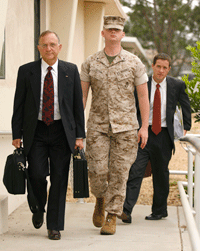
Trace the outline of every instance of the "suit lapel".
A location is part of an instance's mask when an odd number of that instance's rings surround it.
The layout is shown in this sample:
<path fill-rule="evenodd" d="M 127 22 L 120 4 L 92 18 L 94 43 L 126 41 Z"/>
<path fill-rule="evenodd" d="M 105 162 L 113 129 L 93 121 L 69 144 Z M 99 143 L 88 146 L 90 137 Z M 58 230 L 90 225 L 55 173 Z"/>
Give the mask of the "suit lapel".
<path fill-rule="evenodd" d="M 37 111 L 38 113 L 39 111 L 40 100 L 41 86 L 41 60 L 37 61 L 36 61 L 34 66 L 32 67 L 31 71 L 32 75 L 30 77 L 30 81 L 33 93 L 35 100 Z"/>
<path fill-rule="evenodd" d="M 148 84 L 148 89 L 149 97 L 149 101 L 150 103 L 151 91 L 151 87 L 152 77 L 153 76 L 149 77 Z"/>
<path fill-rule="evenodd" d="M 58 63 L 58 92 L 59 104 L 61 105 L 63 99 L 65 90 L 64 87 L 66 84 L 68 80 L 68 70 L 66 64 L 63 64 L 63 62 L 59 60 Z M 66 93 L 65 93 L 66 96 L 68 94 Z"/>
<path fill-rule="evenodd" d="M 168 116 L 170 113 L 170 112 L 172 109 L 174 102 L 174 98 L 175 92 L 174 85 L 170 78 L 167 77 L 166 79 L 167 85 L 167 103 L 166 114 L 167 118 Z"/>

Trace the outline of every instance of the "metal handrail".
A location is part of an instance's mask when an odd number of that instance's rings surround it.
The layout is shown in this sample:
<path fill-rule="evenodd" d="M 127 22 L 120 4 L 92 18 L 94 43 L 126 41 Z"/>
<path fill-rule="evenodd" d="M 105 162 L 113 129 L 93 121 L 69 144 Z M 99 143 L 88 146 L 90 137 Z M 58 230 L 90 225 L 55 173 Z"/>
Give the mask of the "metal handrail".
<path fill-rule="evenodd" d="M 179 140 L 183 142 L 184 140 L 184 142 L 188 142 L 193 146 L 194 146 L 196 150 L 200 153 L 200 140 L 198 135 L 194 136 L 193 137 L 194 133 L 193 135 L 189 135 L 179 138 Z"/>
<path fill-rule="evenodd" d="M 200 229 L 200 173 L 200 135 L 191 135 L 188 135 L 180 138 L 179 140 L 184 143 L 187 142 L 185 147 L 181 142 L 183 148 L 188 152 L 188 183 L 179 181 L 178 186 L 182 204 L 185 217 L 188 229 L 192 250 L 196 251 L 200 251 L 200 235 L 199 237 Z M 183 187 L 187 184 L 187 194 Z M 195 166 L 194 163 L 194 155 L 195 157 Z"/>
<path fill-rule="evenodd" d="M 193 251 L 199 251 L 200 245 L 200 240 L 198 231 L 193 215 L 191 208 L 188 201 L 187 196 L 184 189 L 181 181 L 178 181 L 178 186 L 181 199 L 182 204 L 184 211 L 185 218 L 187 223 L 187 226 L 189 234 L 191 244 L 192 248 Z"/>

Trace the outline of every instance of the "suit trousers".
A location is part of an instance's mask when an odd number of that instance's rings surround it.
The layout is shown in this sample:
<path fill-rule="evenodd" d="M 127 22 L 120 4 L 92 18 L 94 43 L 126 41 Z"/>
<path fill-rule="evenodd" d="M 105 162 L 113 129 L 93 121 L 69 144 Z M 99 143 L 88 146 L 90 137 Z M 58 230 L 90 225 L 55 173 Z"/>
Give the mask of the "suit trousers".
<path fill-rule="evenodd" d="M 167 211 L 167 199 L 169 192 L 169 174 L 168 165 L 171 158 L 173 145 L 172 145 L 167 128 L 162 128 L 162 131 L 156 136 L 152 131 L 149 125 L 149 136 L 147 144 L 144 149 L 138 148 L 138 151 L 136 160 L 131 167 L 127 183 L 126 192 L 126 198 L 124 204 L 124 211 L 132 212 L 132 210 L 136 203 L 138 198 L 142 182 L 148 161 L 150 160 L 152 168 L 153 180 L 153 185 L 154 191 L 153 198 L 152 213 L 157 214 L 161 214 Z"/>
<path fill-rule="evenodd" d="M 45 208 L 47 200 L 47 182 L 46 178 L 50 175 L 50 183 L 51 183 L 48 195 L 47 217 L 47 229 L 56 230 L 64 230 L 64 223 L 65 207 L 68 178 L 70 160 L 71 156 L 71 152 L 69 147 L 61 120 L 57 120 L 59 121 L 54 121 L 54 123 L 48 126 L 42 121 L 38 121 L 38 122 L 32 146 L 29 153 L 27 157 L 28 161 L 28 169 L 31 183 L 33 187 L 33 191 L 39 203 L 40 211 L 45 212 Z"/>

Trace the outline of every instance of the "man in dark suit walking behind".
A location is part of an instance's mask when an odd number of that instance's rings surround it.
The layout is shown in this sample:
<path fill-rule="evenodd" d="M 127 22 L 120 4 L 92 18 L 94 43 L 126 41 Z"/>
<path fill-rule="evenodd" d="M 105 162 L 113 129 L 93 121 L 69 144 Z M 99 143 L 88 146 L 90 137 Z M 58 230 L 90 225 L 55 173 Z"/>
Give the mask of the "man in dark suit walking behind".
<path fill-rule="evenodd" d="M 179 103 L 182 109 L 184 130 L 184 136 L 191 127 L 191 111 L 188 96 L 185 91 L 185 84 L 183 81 L 167 76 L 167 75 L 171 68 L 171 59 L 167 54 L 159 53 L 154 58 L 152 66 L 153 72 L 153 77 L 150 77 L 148 83 L 149 98 L 150 104 L 149 127 L 148 131 L 149 135 L 148 142 L 143 150 L 140 146 L 138 149 L 137 157 L 130 170 L 127 184 L 126 197 L 123 208 L 123 212 L 120 218 L 126 223 L 131 223 L 131 213 L 133 208 L 137 201 L 142 181 L 148 161 L 150 160 L 153 174 L 153 190 L 154 188 L 152 211 L 150 215 L 145 217 L 146 220 L 158 220 L 168 216 L 167 207 L 167 200 L 169 192 L 169 174 L 168 165 L 172 154 L 172 150 L 175 150 L 174 141 L 174 127 L 173 123 L 176 106 Z M 141 117 L 138 109 L 138 117 L 139 125 L 141 122 Z"/>
<path fill-rule="evenodd" d="M 65 62 L 58 59 L 58 55 L 62 47 L 58 36 L 55 32 L 49 31 L 45 31 L 40 35 L 39 40 L 38 49 L 42 58 L 38 61 L 33 62 L 23 65 L 19 68 L 14 103 L 14 108 L 12 120 L 13 145 L 18 149 L 21 143 L 21 139 L 23 139 L 24 150 L 28 161 L 28 170 L 34 194 L 38 200 L 39 206 L 39 212 L 33 214 L 32 219 L 34 227 L 38 229 L 42 226 L 47 198 L 47 183 L 46 178 L 49 174 L 51 184 L 48 197 L 47 214 L 47 226 L 49 239 L 57 240 L 61 238 L 60 230 L 64 230 L 64 221 L 66 194 L 67 189 L 69 166 L 71 155 L 76 147 L 83 148 L 83 138 L 85 138 L 84 121 L 84 113 L 82 99 L 82 93 L 77 66 L 71 63 Z"/>

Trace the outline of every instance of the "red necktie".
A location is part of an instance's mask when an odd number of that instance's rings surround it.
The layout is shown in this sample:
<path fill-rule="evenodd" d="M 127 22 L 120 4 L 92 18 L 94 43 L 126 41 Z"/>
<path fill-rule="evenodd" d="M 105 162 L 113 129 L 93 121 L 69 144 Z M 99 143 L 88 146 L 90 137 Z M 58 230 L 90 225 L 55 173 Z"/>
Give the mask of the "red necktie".
<path fill-rule="evenodd" d="M 47 67 L 48 71 L 44 80 L 43 98 L 42 118 L 42 120 L 48 127 L 54 120 L 54 93 L 53 78 L 51 72 L 52 67 Z"/>
<path fill-rule="evenodd" d="M 159 87 L 161 86 L 158 84 L 156 86 L 155 96 L 154 94 L 153 114 L 152 129 L 152 130 L 157 136 L 161 131 L 161 99 Z"/>

